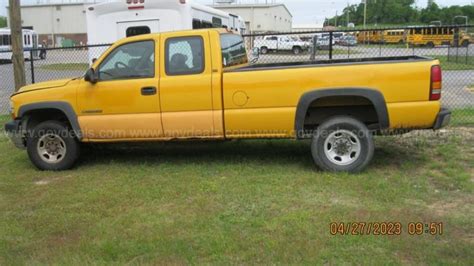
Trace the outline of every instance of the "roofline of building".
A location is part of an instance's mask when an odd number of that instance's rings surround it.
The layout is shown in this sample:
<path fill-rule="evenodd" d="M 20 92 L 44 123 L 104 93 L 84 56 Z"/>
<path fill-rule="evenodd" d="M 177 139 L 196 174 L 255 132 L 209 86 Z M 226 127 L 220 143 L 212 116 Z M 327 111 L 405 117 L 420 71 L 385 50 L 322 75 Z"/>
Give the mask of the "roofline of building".
<path fill-rule="evenodd" d="M 288 13 L 293 19 L 293 15 L 292 14 L 286 6 L 286 5 L 281 3 L 279 4 L 222 4 L 208 5 L 214 8 L 220 8 L 218 7 L 225 8 L 263 8 L 276 7 L 283 6 Z"/>
<path fill-rule="evenodd" d="M 77 2 L 73 2 L 71 3 L 53 3 L 35 4 L 29 4 L 21 5 L 22 9 L 24 7 L 46 7 L 65 6 L 79 6 L 90 5 L 93 3 Z M 10 6 L 6 6 L 7 10 L 9 7 Z"/>

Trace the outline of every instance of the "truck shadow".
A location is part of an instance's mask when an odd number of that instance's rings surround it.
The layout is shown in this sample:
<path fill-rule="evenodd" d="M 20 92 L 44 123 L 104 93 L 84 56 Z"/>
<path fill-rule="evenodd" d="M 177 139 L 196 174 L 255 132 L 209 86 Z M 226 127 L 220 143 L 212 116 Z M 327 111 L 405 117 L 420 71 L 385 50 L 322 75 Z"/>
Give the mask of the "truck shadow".
<path fill-rule="evenodd" d="M 314 165 L 310 149 L 310 141 L 270 140 L 237 140 L 239 141 L 205 142 L 136 143 L 112 144 L 91 144 L 83 145 L 81 157 L 78 166 L 106 165 L 111 162 L 118 163 L 125 163 L 132 165 L 170 163 L 175 164 L 199 164 L 203 165 L 222 164 L 236 164 L 255 163 L 269 165 L 297 165 L 302 168 L 318 171 L 318 168 Z M 402 165 L 420 165 L 425 161 L 424 157 L 417 154 L 405 147 L 384 142 L 377 146 L 370 168 L 400 167 Z"/>

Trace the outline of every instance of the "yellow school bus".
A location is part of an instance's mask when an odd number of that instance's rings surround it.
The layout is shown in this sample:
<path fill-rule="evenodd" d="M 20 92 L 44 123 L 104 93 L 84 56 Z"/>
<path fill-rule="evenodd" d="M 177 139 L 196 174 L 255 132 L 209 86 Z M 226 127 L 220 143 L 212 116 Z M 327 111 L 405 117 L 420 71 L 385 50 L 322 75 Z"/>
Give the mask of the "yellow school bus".
<path fill-rule="evenodd" d="M 357 34 L 357 39 L 358 43 L 369 44 L 377 44 L 382 43 L 383 35 L 383 31 L 363 31 L 358 33 Z"/>
<path fill-rule="evenodd" d="M 408 30 L 407 39 L 408 44 L 412 46 L 421 46 L 434 47 L 440 45 L 462 46 L 465 47 L 469 46 L 470 42 L 470 37 L 458 28 L 452 27 L 442 27 L 414 28 Z"/>
<path fill-rule="evenodd" d="M 383 32 L 383 38 L 382 42 L 388 44 L 402 44 L 405 42 L 406 34 L 405 30 L 387 30 Z"/>

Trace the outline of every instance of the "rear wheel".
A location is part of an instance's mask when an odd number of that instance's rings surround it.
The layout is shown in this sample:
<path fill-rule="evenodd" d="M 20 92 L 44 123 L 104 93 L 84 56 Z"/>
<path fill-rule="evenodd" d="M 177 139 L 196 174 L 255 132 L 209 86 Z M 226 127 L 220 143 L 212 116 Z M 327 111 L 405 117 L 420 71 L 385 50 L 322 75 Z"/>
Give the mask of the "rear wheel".
<path fill-rule="evenodd" d="M 461 47 L 468 47 L 470 43 L 469 42 L 468 40 L 464 40 L 461 45 L 463 46 Z"/>
<path fill-rule="evenodd" d="M 433 42 L 429 42 L 425 45 L 429 48 L 434 48 L 435 46 L 435 44 Z"/>
<path fill-rule="evenodd" d="M 260 51 L 262 55 L 263 54 L 267 54 L 268 52 L 268 48 L 266 47 L 261 47 Z"/>
<path fill-rule="evenodd" d="M 79 145 L 77 140 L 67 126 L 60 122 L 56 121 L 47 121 L 40 124 L 34 128 L 32 135 L 27 138 L 27 151 L 30 159 L 37 168 L 41 170 L 48 170 L 57 171 L 70 169 L 74 164 L 79 156 Z"/>
<path fill-rule="evenodd" d="M 299 47 L 293 47 L 292 52 L 293 50 L 293 54 L 297 55 L 301 53 L 302 51 L 303 50 Z"/>
<path fill-rule="evenodd" d="M 311 147 L 313 158 L 317 166 L 326 171 L 339 172 L 349 172 L 354 173 L 364 170 L 373 158 L 374 150 L 374 146 L 373 137 L 366 125 L 359 121 L 350 117 L 344 116 L 339 116 L 330 119 L 320 125 L 313 137 Z"/>

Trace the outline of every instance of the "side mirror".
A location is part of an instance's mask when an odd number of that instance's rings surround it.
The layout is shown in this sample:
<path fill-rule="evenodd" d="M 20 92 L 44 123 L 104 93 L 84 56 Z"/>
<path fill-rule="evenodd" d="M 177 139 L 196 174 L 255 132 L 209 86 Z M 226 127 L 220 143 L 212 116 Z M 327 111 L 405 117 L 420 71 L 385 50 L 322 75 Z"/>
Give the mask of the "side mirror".
<path fill-rule="evenodd" d="M 260 48 L 256 47 L 254 47 L 252 51 L 252 55 L 253 57 L 257 57 L 258 58 L 260 54 Z"/>
<path fill-rule="evenodd" d="M 84 77 L 85 81 L 89 82 L 93 84 L 97 83 L 98 79 L 97 75 L 94 69 L 92 68 L 91 68 L 87 70 Z"/>
<path fill-rule="evenodd" d="M 252 50 L 252 58 L 250 62 L 253 64 L 253 63 L 257 63 L 259 59 L 260 53 L 260 49 L 258 47 L 254 47 Z"/>

